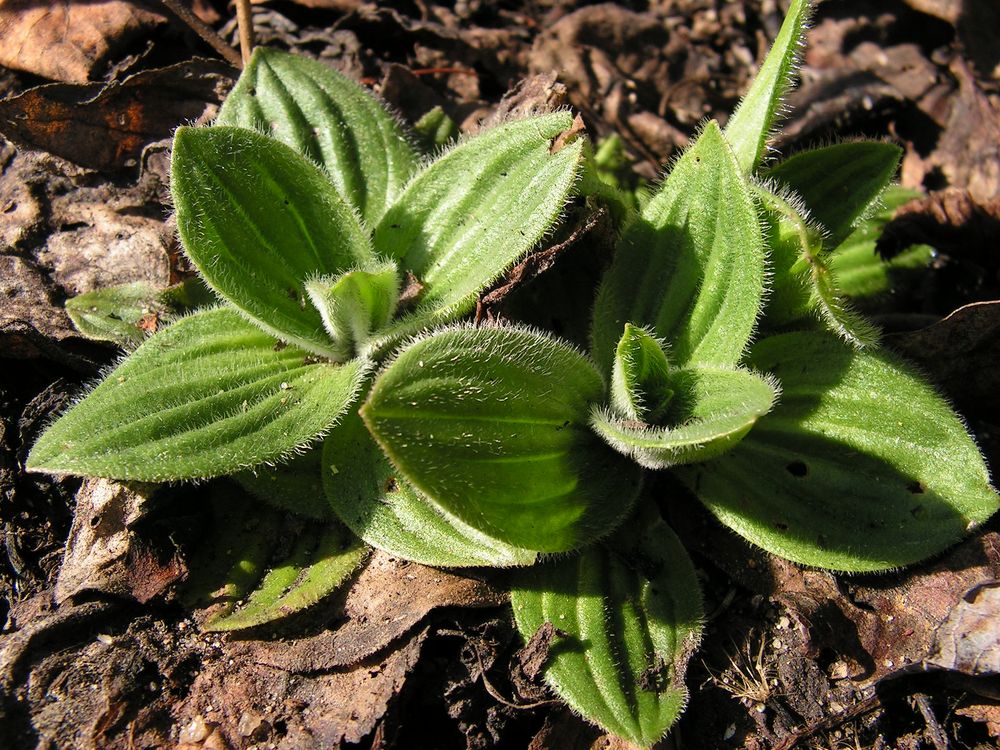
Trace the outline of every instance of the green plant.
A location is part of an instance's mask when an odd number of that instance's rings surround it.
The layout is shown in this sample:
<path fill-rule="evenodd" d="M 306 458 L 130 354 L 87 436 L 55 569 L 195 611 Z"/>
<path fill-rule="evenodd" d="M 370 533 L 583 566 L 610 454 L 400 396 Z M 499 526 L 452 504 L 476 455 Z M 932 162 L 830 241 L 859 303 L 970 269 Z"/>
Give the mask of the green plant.
<path fill-rule="evenodd" d="M 847 571 L 880 570 L 914 562 L 946 548 L 998 508 L 984 463 L 956 414 L 921 379 L 876 344 L 877 331 L 848 305 L 838 287 L 838 250 L 872 210 L 896 169 L 899 150 L 887 144 L 849 143 L 799 154 L 766 169 L 760 164 L 782 93 L 789 81 L 810 3 L 794 0 L 777 40 L 745 100 L 724 130 L 711 121 L 637 215 L 578 140 L 565 140 L 573 118 L 564 111 L 501 125 L 457 146 L 423 168 L 402 128 L 370 95 L 318 64 L 259 49 L 211 128 L 181 128 L 175 137 L 172 186 L 184 250 L 224 304 L 191 313 L 149 338 L 43 435 L 28 458 L 32 470 L 155 481 L 231 476 L 271 502 L 318 519 L 333 514 L 364 542 L 410 560 L 441 566 L 514 566 L 514 620 L 527 639 L 548 621 L 562 632 L 545 674 L 558 693 L 582 715 L 634 743 L 649 747 L 673 724 L 685 703 L 684 671 L 700 636 L 700 595 L 692 564 L 643 484 L 646 471 L 670 469 L 726 526 L 769 551 L 806 564 Z M 608 200 L 623 223 L 621 240 L 594 303 L 590 357 L 543 332 L 523 327 L 458 324 L 481 292 L 549 232 L 575 188 L 595 200 Z M 244 609 L 230 608 L 209 624 L 220 629 L 258 625 L 311 602 L 341 583 L 365 553 L 341 526 L 304 538 L 286 562 L 259 581 L 280 514 L 270 514 L 253 535 L 230 523 L 226 547 L 245 547 L 243 558 L 205 561 L 223 570 L 229 599 L 251 598 Z M 248 511 L 230 497 L 215 508 L 226 519 Z M 541 553 L 571 553 L 538 562 Z"/>

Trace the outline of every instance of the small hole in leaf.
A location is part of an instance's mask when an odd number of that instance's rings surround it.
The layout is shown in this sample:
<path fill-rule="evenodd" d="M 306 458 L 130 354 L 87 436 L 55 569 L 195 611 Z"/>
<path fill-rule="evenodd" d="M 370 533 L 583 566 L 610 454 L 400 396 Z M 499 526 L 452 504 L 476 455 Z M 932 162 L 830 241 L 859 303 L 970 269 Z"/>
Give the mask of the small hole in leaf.
<path fill-rule="evenodd" d="M 256 91 L 255 87 L 250 87 L 248 91 L 249 95 L 252 96 L 256 96 Z"/>
<path fill-rule="evenodd" d="M 787 531 L 788 529 L 788 524 L 781 522 L 775 522 L 775 527 L 779 530 L 783 531 Z"/>
<path fill-rule="evenodd" d="M 925 486 L 921 482 L 917 481 L 913 481 L 907 485 L 907 490 L 912 494 L 923 494 L 926 490 Z"/>
<path fill-rule="evenodd" d="M 385 483 L 384 490 L 388 493 L 397 491 L 398 485 L 395 477 L 389 477 Z"/>
<path fill-rule="evenodd" d="M 92 528 L 96 528 L 100 523 L 101 519 L 99 515 L 94 515 L 89 520 L 89 524 Z"/>
<path fill-rule="evenodd" d="M 808 472 L 808 467 L 803 461 L 794 461 L 786 465 L 786 471 L 793 476 L 801 478 L 807 476 Z"/>

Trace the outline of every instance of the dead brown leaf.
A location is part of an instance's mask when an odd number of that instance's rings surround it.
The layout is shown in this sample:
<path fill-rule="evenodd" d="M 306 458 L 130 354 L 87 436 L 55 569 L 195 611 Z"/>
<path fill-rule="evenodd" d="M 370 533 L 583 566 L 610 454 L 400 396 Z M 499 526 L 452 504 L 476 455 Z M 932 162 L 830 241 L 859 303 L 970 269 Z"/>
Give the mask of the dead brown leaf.
<path fill-rule="evenodd" d="M 949 188 L 909 202 L 899 208 L 878 239 L 876 249 L 884 257 L 892 257 L 914 244 L 928 244 L 940 251 L 960 257 L 985 258 L 994 252 L 996 239 L 1000 232 L 1000 195 L 978 200 L 970 192 L 956 188 Z"/>
<path fill-rule="evenodd" d="M 614 735 L 608 734 L 589 724 L 568 710 L 563 710 L 549 714 L 542 728 L 528 745 L 528 750 L 639 750 L 634 745 Z M 660 748 L 663 743 L 658 743 L 653 749 Z"/>
<path fill-rule="evenodd" d="M 1000 372 L 996 366 L 1000 359 L 1000 300 L 965 305 L 935 324 L 920 330 L 886 337 L 886 344 L 919 363 L 937 384 L 963 401 L 974 405 L 979 409 L 1000 405 Z"/>
<path fill-rule="evenodd" d="M 934 648 L 926 663 L 932 666 L 973 676 L 995 676 L 1000 674 L 1000 581 L 989 581 L 975 586 L 966 592 L 936 633 Z"/>
<path fill-rule="evenodd" d="M 1000 738 L 1000 703 L 973 703 L 973 704 L 956 708 L 955 713 L 986 725 L 986 729 L 992 738 Z"/>
<path fill-rule="evenodd" d="M 0 102 L 0 131 L 21 147 L 49 152 L 85 167 L 111 171 L 136 168 L 142 149 L 152 142 L 169 137 L 177 126 L 211 116 L 231 86 L 234 71 L 222 62 L 197 58 L 168 67 L 145 71 L 108 84 L 50 84 L 30 89 L 22 94 Z"/>
<path fill-rule="evenodd" d="M 160 550 L 148 540 L 135 534 L 131 527 L 143 516 L 151 488 L 131 487 L 104 479 L 85 480 L 78 493 L 75 513 L 54 593 L 57 604 L 83 591 L 94 591 L 129 597 L 144 603 L 162 593 L 185 574 L 186 569 L 176 551 Z"/>
<path fill-rule="evenodd" d="M 82 3 L 65 0 L 4 0 L 0 7 L 0 65 L 28 72 L 42 77 L 66 82 L 81 83 L 91 79 L 108 63 L 109 59 L 133 39 L 165 21 L 165 17 L 126 0 L 100 0 Z"/>
<path fill-rule="evenodd" d="M 310 672 L 340 668 L 354 664 L 380 650 L 404 634 L 436 608 L 453 606 L 464 607 L 489 607 L 504 604 L 505 596 L 487 582 L 399 560 L 377 550 L 337 607 L 335 628 L 288 642 L 258 642 L 256 658 L 260 663 L 294 672 Z"/>

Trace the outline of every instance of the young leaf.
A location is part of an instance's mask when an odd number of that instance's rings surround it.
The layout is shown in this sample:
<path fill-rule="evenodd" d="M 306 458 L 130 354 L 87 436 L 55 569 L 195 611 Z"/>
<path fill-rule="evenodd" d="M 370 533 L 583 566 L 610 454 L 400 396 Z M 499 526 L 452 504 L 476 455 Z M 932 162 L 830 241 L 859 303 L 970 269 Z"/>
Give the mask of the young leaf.
<path fill-rule="evenodd" d="M 414 125 L 414 130 L 424 151 L 431 154 L 455 140 L 459 134 L 458 124 L 439 106 L 435 106 L 421 117 Z"/>
<path fill-rule="evenodd" d="M 392 466 L 370 436 L 357 413 L 349 413 L 324 441 L 322 477 L 329 503 L 338 517 L 356 534 L 369 544 L 406 560 L 441 567 L 461 567 L 476 566 L 505 567 L 533 564 L 538 553 L 507 544 L 478 530 L 443 512 L 417 493 L 412 487 Z"/>
<path fill-rule="evenodd" d="M 307 304 L 304 282 L 319 275 L 333 276 L 349 268 L 370 262 L 373 254 L 355 215 L 320 170 L 285 145 L 249 130 L 229 127 L 183 128 L 175 134 L 171 171 L 173 197 L 177 212 L 178 229 L 184 248 L 209 285 L 268 332 L 314 353 L 329 357 L 333 352 L 318 311 Z"/>
<path fill-rule="evenodd" d="M 296 456 L 286 463 L 275 466 L 261 466 L 235 474 L 232 478 L 245 490 L 263 503 L 305 517 L 317 520 L 330 520 L 334 518 L 325 499 L 321 475 L 320 449 L 315 448 L 300 456 Z M 349 415 L 345 413 L 342 419 L 346 420 Z"/>
<path fill-rule="evenodd" d="M 570 347 L 538 333 L 512 328 L 458 328 L 440 332 L 411 344 L 380 374 L 361 413 L 368 427 L 403 476 L 444 511 L 485 534 L 519 547 L 540 551 L 562 551 L 578 548 L 611 531 L 630 509 L 639 485 L 638 469 L 606 447 L 590 431 L 587 424 L 591 403 L 603 399 L 604 385 L 592 364 Z"/>
<path fill-rule="evenodd" d="M 277 563 L 256 585 L 246 598 L 244 603 L 234 608 L 232 604 L 206 621 L 204 629 L 210 631 L 230 631 L 254 627 L 283 618 L 311 606 L 336 591 L 361 564 L 368 554 L 368 548 L 341 525 L 334 524 L 324 529 L 306 529 L 301 532 L 289 557 Z"/>
<path fill-rule="evenodd" d="M 664 416 L 673 396 L 673 390 L 670 385 L 670 367 L 661 343 L 644 330 L 628 323 L 618 344 L 613 367 L 610 394 L 612 409 L 628 419 L 655 424 Z"/>
<path fill-rule="evenodd" d="M 674 533 L 654 513 L 643 513 L 639 523 L 631 522 L 612 544 L 591 546 L 580 555 L 534 567 L 520 575 L 511 594 L 516 625 L 527 641 L 547 622 L 563 633 L 552 649 L 544 677 L 576 713 L 640 747 L 648 748 L 663 736 L 682 711 L 688 694 L 684 684 L 687 663 L 698 642 L 702 615 L 698 583 L 690 560 Z"/>
<path fill-rule="evenodd" d="M 386 210 L 398 197 L 416 168 L 418 159 L 400 124 L 372 94 L 323 63 L 276 50 L 258 47 L 220 110 L 216 124 L 236 126 L 262 132 L 283 142 L 311 161 L 324 167 L 327 175 L 347 202 L 371 225 L 376 224 Z"/>
<path fill-rule="evenodd" d="M 828 248 L 835 248 L 852 232 L 858 220 L 866 214 L 872 205 L 884 191 L 897 170 L 902 150 L 894 144 L 875 142 L 852 142 L 805 151 L 781 162 L 768 172 L 768 176 L 778 184 L 792 190 L 801 197 L 811 216 L 825 229 L 824 245 Z"/>
<path fill-rule="evenodd" d="M 594 408 L 590 425 L 608 444 L 647 468 L 658 469 L 708 460 L 730 449 L 747 434 L 759 418 L 770 411 L 777 397 L 778 387 L 773 380 L 742 369 L 694 368 L 673 373 L 670 382 L 675 394 L 664 419 L 667 426 L 653 426 L 632 420 L 626 420 L 608 410 Z"/>
<path fill-rule="evenodd" d="M 386 326 L 394 313 L 399 296 L 399 281 L 396 266 L 391 261 L 372 265 L 366 269 L 352 270 L 332 279 L 320 277 L 306 282 L 305 289 L 313 305 L 319 310 L 326 330 L 332 340 L 333 358 L 337 361 L 345 361 L 357 355 L 372 333 Z"/>
<path fill-rule="evenodd" d="M 174 311 L 160 299 L 162 290 L 147 282 L 136 282 L 90 291 L 68 299 L 64 307 L 77 329 L 89 339 L 113 342 L 126 347 L 135 347 L 147 337 L 146 325 L 155 329 L 160 322 L 167 323 Z"/>
<path fill-rule="evenodd" d="M 220 476 L 287 456 L 329 430 L 355 396 L 365 369 L 359 360 L 340 366 L 323 363 L 310 364 L 306 353 L 293 347 L 284 347 L 228 308 L 219 308 L 190 315 L 150 338 L 88 395 L 53 424 L 33 447 L 26 464 L 30 470 L 144 481 L 163 481 Z"/>
<path fill-rule="evenodd" d="M 729 148 L 715 122 L 710 122 L 692 147 L 678 161 L 657 196 L 645 208 L 641 217 L 627 228 L 597 295 L 593 324 L 593 353 L 599 365 L 610 373 L 617 343 L 626 322 L 646 327 L 670 344 L 671 361 L 681 367 L 688 364 L 731 365 L 739 361 L 753 330 L 764 290 L 764 247 L 754 202 Z"/>
<path fill-rule="evenodd" d="M 754 367 L 771 372 L 783 382 L 782 403 L 759 421 L 747 437 L 729 453 L 701 466 L 677 469 L 680 476 L 723 523 L 753 543 L 792 561 L 840 571 L 875 571 L 912 563 L 945 549 L 993 514 L 999 505 L 982 458 L 959 418 L 933 390 L 894 358 L 877 350 L 854 351 L 828 333 L 800 332 L 767 338 L 754 347 L 750 360 Z"/>
<path fill-rule="evenodd" d="M 767 140 L 783 97 L 790 85 L 797 63 L 798 52 L 811 11 L 809 0 L 792 0 L 783 23 L 768 54 L 754 79 L 748 92 L 729 121 L 725 131 L 726 140 L 731 144 L 742 171 L 746 174 L 753 173 L 764 154 Z"/>
<path fill-rule="evenodd" d="M 827 264 L 821 233 L 804 219 L 798 208 L 788 199 L 761 188 L 757 191 L 761 199 L 774 273 L 774 278 L 766 310 L 766 323 L 773 327 L 780 327 L 806 320 L 816 314 L 827 328 L 859 348 L 875 345 L 879 337 L 878 329 L 849 305 L 840 292 L 835 278 Z"/>
<path fill-rule="evenodd" d="M 574 184 L 581 150 L 579 139 L 554 152 L 553 141 L 572 125 L 573 118 L 567 111 L 503 124 L 456 146 L 414 178 L 399 201 L 386 213 L 375 232 L 375 246 L 380 253 L 400 260 L 400 267 L 412 272 L 424 286 L 417 310 L 433 311 L 439 320 L 449 319 L 470 310 L 477 294 L 531 249 L 556 222 Z"/>

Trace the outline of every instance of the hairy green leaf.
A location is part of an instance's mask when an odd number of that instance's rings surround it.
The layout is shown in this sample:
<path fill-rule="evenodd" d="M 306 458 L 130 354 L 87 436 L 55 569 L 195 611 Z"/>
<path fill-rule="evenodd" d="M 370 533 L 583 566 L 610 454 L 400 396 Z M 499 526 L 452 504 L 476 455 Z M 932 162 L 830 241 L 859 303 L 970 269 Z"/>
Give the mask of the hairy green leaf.
<path fill-rule="evenodd" d="M 358 415 L 351 413 L 327 436 L 323 451 L 323 482 L 329 503 L 338 517 L 366 542 L 393 555 L 423 564 L 441 567 L 459 567 L 478 566 L 501 567 L 533 564 L 538 553 L 507 544 L 472 527 L 438 508 L 421 496 L 392 466 L 368 433 Z"/>
<path fill-rule="evenodd" d="M 527 641 L 547 622 L 564 633 L 551 647 L 545 678 L 574 711 L 605 729 L 645 749 L 663 736 L 682 711 L 688 694 L 684 684 L 687 661 L 699 642 L 702 614 L 698 584 L 692 564 L 680 542 L 654 512 L 641 514 L 640 523 L 631 522 L 612 544 L 591 546 L 580 555 L 535 567 L 519 575 L 512 592 L 512 604 L 518 628 Z"/>
<path fill-rule="evenodd" d="M 216 124 L 237 126 L 265 133 L 283 142 L 311 161 L 322 166 L 342 196 L 371 225 L 376 224 L 386 210 L 398 197 L 417 166 L 417 156 L 400 124 L 376 97 L 326 64 L 300 56 L 258 46 L 220 111 Z"/>
<path fill-rule="evenodd" d="M 254 627 L 280 619 L 309 607 L 335 592 L 361 564 L 367 556 L 369 549 L 340 524 L 334 524 L 324 528 L 303 529 L 288 557 L 277 562 L 256 584 L 242 603 L 233 602 L 206 621 L 203 628 L 209 631 L 230 631 Z"/>
<path fill-rule="evenodd" d="M 325 327 L 332 341 L 335 361 L 345 361 L 357 355 L 373 333 L 387 325 L 392 317 L 399 297 L 399 280 L 395 264 L 390 261 L 371 265 L 367 268 L 349 271 L 331 279 L 322 277 L 305 282 L 305 289 L 312 303 L 320 312 Z"/>
<path fill-rule="evenodd" d="M 670 383 L 670 367 L 662 344 L 645 330 L 627 323 L 617 347 L 612 373 L 610 393 L 612 409 L 626 418 L 654 424 L 664 417 L 674 393 Z"/>
<path fill-rule="evenodd" d="M 399 201 L 386 213 L 375 232 L 375 248 L 384 255 L 400 259 L 400 267 L 413 273 L 424 286 L 417 310 L 433 311 L 442 320 L 465 313 L 473 306 L 476 295 L 525 254 L 544 236 L 557 220 L 575 182 L 581 147 L 579 139 L 553 153 L 553 140 L 571 126 L 573 118 L 567 111 L 500 125 L 453 148 L 414 178 Z"/>
<path fill-rule="evenodd" d="M 641 217 L 627 228 L 598 293 L 593 319 L 593 353 L 599 365 L 610 373 L 618 340 L 626 323 L 647 327 L 670 345 L 671 361 L 679 366 L 690 364 L 727 365 L 738 363 L 754 328 L 764 290 L 764 247 L 754 201 L 716 122 L 710 122 L 693 146 L 679 159 L 659 193 L 645 208 Z"/>
<path fill-rule="evenodd" d="M 178 229 L 185 250 L 210 286 L 267 331 L 313 353 L 329 357 L 333 352 L 318 311 L 306 303 L 305 281 L 318 276 L 333 276 L 373 259 L 369 242 L 352 211 L 320 170 L 286 145 L 252 131 L 230 127 L 192 128 L 180 128 L 175 135 L 171 171 L 173 197 L 177 213 Z"/>
<path fill-rule="evenodd" d="M 923 194 L 919 191 L 892 186 L 881 197 L 882 208 L 870 217 L 861 221 L 857 229 L 829 254 L 828 263 L 838 288 L 845 297 L 861 299 L 884 294 L 907 283 L 912 284 L 917 283 L 934 256 L 934 250 L 926 245 L 915 245 L 889 260 L 881 259 L 876 250 L 876 242 L 898 207 Z"/>
<path fill-rule="evenodd" d="M 912 563 L 945 549 L 992 515 L 999 505 L 983 461 L 960 419 L 930 387 L 890 355 L 876 350 L 854 351 L 827 333 L 798 332 L 765 339 L 755 346 L 750 361 L 756 368 L 772 372 L 783 384 L 782 402 L 732 451 L 702 466 L 677 469 L 681 477 L 724 524 L 754 543 L 778 555 L 805 564 L 847 571 L 880 570 Z"/>
<path fill-rule="evenodd" d="M 199 307 L 215 304 L 215 298 L 199 279 L 193 278 L 163 289 L 146 282 L 139 282 L 117 285 L 87 292 L 71 298 L 65 304 L 66 311 L 76 327 L 86 338 L 113 342 L 123 347 L 134 348 L 158 328 L 171 322 L 182 312 Z"/>
<path fill-rule="evenodd" d="M 153 336 L 47 430 L 32 449 L 27 466 L 31 470 L 145 481 L 162 481 L 219 476 L 288 456 L 330 429 L 354 397 L 364 374 L 361 361 L 340 366 L 324 363 L 311 364 L 304 351 L 277 342 L 228 308 L 219 308 L 190 315 Z"/>
<path fill-rule="evenodd" d="M 459 135 L 459 127 L 452 118 L 448 116 L 440 106 L 435 106 L 421 117 L 414 125 L 415 132 L 420 141 L 424 151 L 428 153 L 432 153 L 454 141 Z"/>
<path fill-rule="evenodd" d="M 792 0 L 783 23 L 770 50 L 752 83 L 748 92 L 730 119 L 725 131 L 726 138 L 732 146 L 742 171 L 747 174 L 752 174 L 764 156 L 767 140 L 784 96 L 792 81 L 797 63 L 798 52 L 811 11 L 810 0 Z"/>
<path fill-rule="evenodd" d="M 827 147 L 804 151 L 781 162 L 768 172 L 768 176 L 778 184 L 794 191 L 803 201 L 811 217 L 821 225 L 826 232 L 822 242 L 826 248 L 836 247 L 852 232 L 856 224 L 871 208 L 885 190 L 897 170 L 902 150 L 894 144 L 868 141 L 836 144 Z"/>
<path fill-rule="evenodd" d="M 321 476 L 320 448 L 309 449 L 304 455 L 293 457 L 290 461 L 274 466 L 260 466 L 233 475 L 233 479 L 258 500 L 271 506 L 302 516 L 318 520 L 329 520 L 334 517 L 325 499 Z M 342 419 L 349 418 L 346 413 Z"/>
<path fill-rule="evenodd" d="M 478 530 L 516 546 L 539 551 L 573 550 L 611 531 L 630 509 L 639 485 L 638 469 L 599 442 L 587 426 L 590 405 L 603 398 L 604 384 L 592 364 L 572 348 L 541 334 L 514 328 L 456 328 L 437 333 L 407 346 L 377 379 L 361 413 L 370 431 L 405 478 L 446 512 Z"/>
<path fill-rule="evenodd" d="M 879 330 L 869 321 L 853 309 L 843 296 L 828 265 L 821 232 L 803 217 L 802 210 L 789 199 L 760 188 L 759 192 L 771 255 L 773 278 L 770 297 L 766 305 L 765 325 L 781 327 L 817 318 L 829 329 L 858 348 L 875 345 L 879 338 Z"/>
<path fill-rule="evenodd" d="M 670 383 L 674 396 L 664 416 L 663 426 L 652 426 L 641 421 L 626 419 L 606 409 L 594 408 L 591 420 L 592 428 L 610 445 L 647 468 L 658 469 L 708 460 L 730 449 L 741 440 L 759 419 L 771 410 L 779 390 L 773 380 L 742 369 L 692 368 L 673 373 Z"/>

